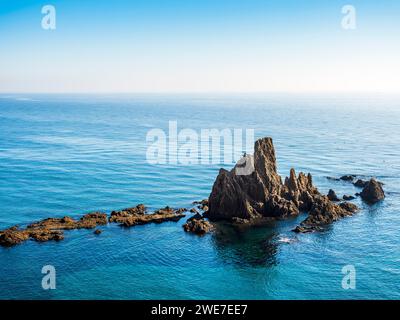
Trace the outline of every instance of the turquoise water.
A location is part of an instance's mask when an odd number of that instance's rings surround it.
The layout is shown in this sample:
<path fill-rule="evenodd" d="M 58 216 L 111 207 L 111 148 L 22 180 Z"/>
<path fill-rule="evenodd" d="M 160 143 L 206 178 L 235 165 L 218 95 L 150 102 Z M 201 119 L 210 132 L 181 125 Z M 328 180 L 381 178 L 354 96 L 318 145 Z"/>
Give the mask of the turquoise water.
<path fill-rule="evenodd" d="M 370 207 L 355 199 L 362 210 L 355 216 L 341 220 L 320 233 L 296 235 L 290 231 L 303 217 L 249 230 L 237 230 L 221 224 L 219 233 L 199 237 L 184 233 L 182 227 L 183 221 L 123 229 L 116 225 L 105 226 L 100 237 L 87 230 L 66 232 L 64 241 L 57 243 L 50 242 L 42 244 L 30 241 L 12 248 L 0 248 L 0 299 L 305 299 L 400 299 L 400 97 L 246 95 L 229 96 L 179 95 L 106 96 L 62 95 L 0 95 L 0 228 L 26 223 L 51 216 L 79 215 L 92 210 L 108 211 L 144 203 L 151 209 L 167 205 L 175 207 L 189 207 L 192 201 L 206 198 L 220 167 L 230 168 L 231 164 L 188 165 L 149 165 L 146 161 L 146 133 L 153 128 L 168 129 L 168 121 L 177 120 L 178 129 L 189 128 L 199 131 L 205 128 L 254 128 L 256 137 L 273 136 L 277 155 L 279 173 L 287 176 L 291 167 L 312 173 L 316 184 L 323 193 L 332 188 L 340 195 L 359 192 L 349 183 L 329 181 L 326 177 L 353 173 L 363 176 L 375 176 L 384 183 L 387 197 L 383 202 Z M 41 289 L 42 265 L 55 265 L 57 276 L 57 290 Z M 342 290 L 342 266 L 351 264 L 356 267 L 356 290 Z M 283 242 L 282 238 L 290 238 L 290 243 Z"/>

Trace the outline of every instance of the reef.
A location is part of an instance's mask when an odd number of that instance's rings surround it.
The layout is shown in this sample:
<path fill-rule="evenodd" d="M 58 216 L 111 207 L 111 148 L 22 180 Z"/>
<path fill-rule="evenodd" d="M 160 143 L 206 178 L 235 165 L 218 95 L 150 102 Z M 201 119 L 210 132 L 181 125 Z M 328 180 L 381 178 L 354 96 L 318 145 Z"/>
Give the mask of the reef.
<path fill-rule="evenodd" d="M 62 218 L 49 218 L 29 224 L 25 229 L 18 226 L 14 226 L 4 230 L 0 231 L 0 246 L 12 246 L 26 241 L 30 239 L 40 242 L 44 242 L 53 240 L 56 241 L 64 240 L 64 230 L 85 229 L 94 229 L 99 226 L 106 225 L 108 222 L 113 223 L 118 223 L 123 226 L 128 227 L 150 223 L 160 223 L 168 221 L 178 221 L 186 215 L 182 213 L 187 209 L 174 209 L 167 207 L 158 210 L 150 214 L 146 214 L 146 209 L 144 205 L 140 204 L 135 207 L 126 209 L 119 211 L 112 211 L 109 218 L 106 213 L 96 212 L 86 214 L 78 220 L 73 219 L 72 217 L 66 216 Z M 93 234 L 98 235 L 102 233 L 101 229 L 96 229 Z"/>
<path fill-rule="evenodd" d="M 44 242 L 52 240 L 59 241 L 64 239 L 64 230 L 83 229 L 93 229 L 100 225 L 104 225 L 107 224 L 107 217 L 106 213 L 96 212 L 86 214 L 78 220 L 74 220 L 73 218 L 66 216 L 62 218 L 49 218 L 33 223 L 29 224 L 26 228 L 22 229 L 18 226 L 14 226 L 0 232 L 0 245 L 5 246 L 10 246 L 21 243 L 29 239 L 32 239 L 39 242 Z"/>

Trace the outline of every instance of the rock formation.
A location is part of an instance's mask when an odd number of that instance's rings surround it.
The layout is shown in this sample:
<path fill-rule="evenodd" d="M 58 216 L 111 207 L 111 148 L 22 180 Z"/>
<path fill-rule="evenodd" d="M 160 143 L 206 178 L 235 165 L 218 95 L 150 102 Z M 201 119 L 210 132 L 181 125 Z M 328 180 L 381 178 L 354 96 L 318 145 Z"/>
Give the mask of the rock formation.
<path fill-rule="evenodd" d="M 196 207 L 204 212 L 207 212 L 209 210 L 208 205 L 209 204 L 208 199 L 204 199 L 200 201 L 194 201 L 193 204 L 198 206 Z"/>
<path fill-rule="evenodd" d="M 175 210 L 167 206 L 167 207 L 158 210 L 151 214 L 146 214 L 146 210 L 145 205 L 141 204 L 135 207 L 126 209 L 119 211 L 112 211 L 109 221 L 119 223 L 126 227 L 129 227 L 137 225 L 141 225 L 151 223 L 159 223 L 167 221 L 177 221 L 186 216 L 184 215 L 181 209 Z"/>
<path fill-rule="evenodd" d="M 313 204 L 308 216 L 300 225 L 296 227 L 293 231 L 305 233 L 306 232 L 310 232 L 321 229 L 321 226 L 326 225 L 335 221 L 341 218 L 352 215 L 358 210 L 357 206 L 351 203 L 347 202 L 340 203 L 339 205 L 335 204 L 329 200 L 327 196 L 315 196 Z"/>
<path fill-rule="evenodd" d="M 361 179 L 357 179 L 357 181 L 353 183 L 353 185 L 360 188 L 364 188 L 368 182 L 369 181 L 365 181 Z"/>
<path fill-rule="evenodd" d="M 206 233 L 211 232 L 214 228 L 210 222 L 206 221 L 202 215 L 198 213 L 193 216 L 193 217 L 189 218 L 185 224 L 183 226 L 184 231 L 187 232 L 191 232 L 199 235 L 203 235 Z"/>
<path fill-rule="evenodd" d="M 33 223 L 27 226 L 27 230 L 41 230 L 45 229 L 50 230 L 61 230 L 84 229 L 92 229 L 99 225 L 103 225 L 107 224 L 107 217 L 106 213 L 96 212 L 85 214 L 80 220 L 75 220 L 72 218 L 67 216 L 62 218 L 48 218 L 38 222 Z"/>
<path fill-rule="evenodd" d="M 23 242 L 29 239 L 41 242 L 53 240 L 58 241 L 64 239 L 64 230 L 83 229 L 94 229 L 98 226 L 107 224 L 107 214 L 99 212 L 93 212 L 85 215 L 78 220 L 66 216 L 62 218 L 49 218 L 33 223 L 22 229 L 16 226 L 0 231 L 0 246 L 12 246 Z M 111 222 L 115 222 L 128 227 L 150 223 L 160 223 L 166 221 L 177 221 L 184 217 L 182 213 L 186 209 L 181 209 L 175 210 L 168 207 L 158 210 L 151 214 L 146 214 L 146 207 L 142 204 L 135 207 L 126 209 L 119 211 L 113 211 L 108 220 Z M 93 232 L 98 236 L 102 231 L 98 229 Z"/>
<path fill-rule="evenodd" d="M 340 180 L 347 181 L 353 181 L 356 176 L 354 175 L 345 175 L 341 177 L 340 176 Z"/>
<path fill-rule="evenodd" d="M 283 184 L 281 178 L 278 174 L 274 146 L 271 138 L 264 138 L 256 141 L 254 149 L 254 169 L 252 173 L 247 175 L 241 175 L 237 173 L 237 164 L 230 172 L 224 169 L 220 170 L 212 189 L 209 199 L 208 211 L 205 215 L 211 220 L 228 220 L 234 222 L 246 222 L 265 217 L 272 217 L 280 219 L 296 215 L 300 212 L 310 212 L 309 232 L 315 226 L 329 223 L 340 217 L 352 214 L 356 209 L 352 205 L 345 203 L 338 205 L 331 202 L 326 196 L 322 196 L 313 185 L 311 174 L 300 173 L 297 177 L 294 169 L 290 169 L 290 174 Z"/>
<path fill-rule="evenodd" d="M 31 238 L 32 239 L 41 242 L 53 240 L 58 241 L 64 239 L 64 235 L 63 230 L 82 229 L 92 229 L 99 225 L 103 225 L 107 224 L 107 217 L 106 213 L 95 212 L 84 215 L 80 220 L 75 220 L 71 217 L 55 218 L 49 218 L 29 225 L 24 229 L 20 229 L 17 225 L 6 230 L 0 231 L 0 245 L 6 246 L 10 246 L 21 243 Z"/>
<path fill-rule="evenodd" d="M 373 204 L 382 200 L 386 197 L 385 196 L 381 183 L 372 178 L 371 180 L 366 183 L 360 195 L 363 200 L 368 203 Z"/>
<path fill-rule="evenodd" d="M 330 201 L 332 201 L 336 202 L 340 201 L 340 200 L 336 194 L 334 190 L 330 189 L 327 196 Z"/>
<path fill-rule="evenodd" d="M 384 199 L 385 197 L 384 191 L 382 186 L 384 185 L 383 183 L 378 181 L 373 178 L 369 180 L 364 180 L 359 178 L 354 182 L 353 182 L 357 176 L 355 175 L 345 175 L 339 179 L 331 177 L 327 177 L 328 179 L 337 181 L 340 180 L 351 182 L 356 187 L 363 189 L 361 193 L 354 194 L 361 197 L 364 201 L 370 204 L 373 204 Z M 344 195 L 343 198 L 345 200 L 352 200 L 355 198 L 352 196 Z M 330 189 L 328 196 L 330 200 L 335 201 L 333 199 L 334 195 L 332 194 Z"/>
<path fill-rule="evenodd" d="M 146 212 L 146 207 L 142 204 L 140 204 L 135 207 L 125 209 L 118 211 L 112 211 L 110 216 L 109 221 L 110 222 L 124 223 L 129 217 L 136 216 L 144 215 Z"/>

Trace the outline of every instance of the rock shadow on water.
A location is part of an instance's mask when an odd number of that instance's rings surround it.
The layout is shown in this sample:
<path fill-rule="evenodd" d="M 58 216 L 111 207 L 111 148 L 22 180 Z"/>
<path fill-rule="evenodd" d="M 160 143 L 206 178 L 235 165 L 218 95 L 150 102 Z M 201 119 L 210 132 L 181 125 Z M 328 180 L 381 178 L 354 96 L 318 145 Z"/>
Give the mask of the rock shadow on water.
<path fill-rule="evenodd" d="M 220 222 L 217 226 L 216 230 L 212 236 L 212 242 L 217 254 L 217 257 L 222 260 L 224 264 L 228 264 L 236 266 L 242 269 L 248 267 L 271 267 L 278 264 L 277 256 L 279 244 L 277 240 L 277 234 L 272 228 L 265 226 L 259 226 L 251 228 L 243 228 Z"/>

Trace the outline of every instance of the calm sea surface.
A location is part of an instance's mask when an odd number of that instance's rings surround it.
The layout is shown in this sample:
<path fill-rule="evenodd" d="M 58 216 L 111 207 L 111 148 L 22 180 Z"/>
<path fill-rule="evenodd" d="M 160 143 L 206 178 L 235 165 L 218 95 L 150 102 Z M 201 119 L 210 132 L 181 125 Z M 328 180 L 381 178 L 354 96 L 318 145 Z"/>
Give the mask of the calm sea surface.
<path fill-rule="evenodd" d="M 287 176 L 291 167 L 311 173 L 320 191 L 326 192 L 332 187 L 340 196 L 360 191 L 348 183 L 331 181 L 325 177 L 347 174 L 376 177 L 385 184 L 386 200 L 370 207 L 357 199 L 355 203 L 361 207 L 361 213 L 337 222 L 321 233 L 297 235 L 289 231 L 305 217 L 248 230 L 236 230 L 226 226 L 220 227 L 223 232 L 199 237 L 183 232 L 183 221 L 148 225 L 125 229 L 115 225 L 105 226 L 100 236 L 95 236 L 92 231 L 78 230 L 65 233 L 65 240 L 58 243 L 50 242 L 42 244 L 30 241 L 12 248 L 0 248 L 0 299 L 304 299 L 400 299 L 400 98 L 392 96 L 290 96 L 278 95 L 260 96 L 122 95 L 118 96 L 50 95 L 0 95 L 0 228 L 27 223 L 43 218 L 70 215 L 77 217 L 92 210 L 110 211 L 144 203 L 152 210 L 167 205 L 174 207 L 190 207 L 192 201 L 207 198 L 220 166 L 230 168 L 232 164 L 173 165 L 150 165 L 146 160 L 146 135 L 153 127 L 168 131 L 168 121 L 177 121 L 178 129 L 190 128 L 200 133 L 201 129 L 255 129 L 255 138 L 270 136 L 274 139 L 280 175 Z M 41 286 L 43 265 L 54 265 L 57 273 L 57 289 L 45 291 Z M 340 270 L 346 265 L 354 265 L 356 269 L 356 290 L 343 290 L 341 284 L 343 275 Z"/>

